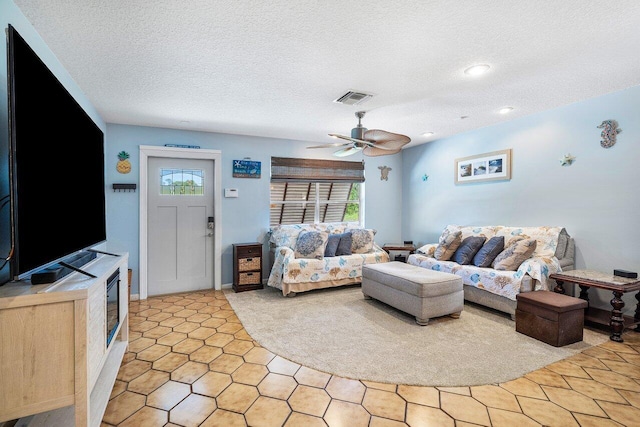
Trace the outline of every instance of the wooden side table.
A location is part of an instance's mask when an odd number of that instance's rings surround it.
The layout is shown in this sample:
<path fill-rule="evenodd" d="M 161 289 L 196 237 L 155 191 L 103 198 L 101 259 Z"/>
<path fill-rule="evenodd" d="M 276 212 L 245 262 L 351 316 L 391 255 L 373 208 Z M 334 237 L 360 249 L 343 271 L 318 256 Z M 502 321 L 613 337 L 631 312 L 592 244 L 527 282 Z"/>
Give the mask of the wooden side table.
<path fill-rule="evenodd" d="M 245 243 L 233 244 L 233 288 L 235 292 L 240 292 L 259 289 L 263 289 L 262 278 L 262 250 L 263 244 L 254 242 L 252 243 Z"/>
<path fill-rule="evenodd" d="M 634 317 L 623 316 L 622 309 L 625 304 L 621 298 L 624 293 L 629 292 L 640 291 L 640 280 L 621 277 L 590 270 L 571 270 L 566 272 L 550 274 L 549 278 L 555 280 L 557 284 L 553 291 L 564 294 L 564 282 L 575 283 L 581 288 L 580 298 L 589 302 L 588 289 L 592 287 L 602 289 L 612 290 L 614 297 L 610 302 L 613 308 L 610 312 L 592 307 L 588 307 L 585 312 L 585 320 L 600 325 L 610 325 L 611 329 L 610 339 L 617 342 L 623 342 L 621 335 L 624 329 L 640 324 L 640 292 L 636 293 L 635 297 L 638 301 Z M 640 325 L 634 329 L 640 333 Z"/>
<path fill-rule="evenodd" d="M 413 244 L 409 243 L 387 243 L 381 248 L 391 255 L 391 252 L 407 252 L 411 254 L 415 253 L 416 248 Z M 396 255 L 395 259 L 390 260 L 392 261 L 396 260 L 399 261 L 406 262 L 407 257 L 400 255 Z M 403 259 L 396 259 L 401 258 Z"/>

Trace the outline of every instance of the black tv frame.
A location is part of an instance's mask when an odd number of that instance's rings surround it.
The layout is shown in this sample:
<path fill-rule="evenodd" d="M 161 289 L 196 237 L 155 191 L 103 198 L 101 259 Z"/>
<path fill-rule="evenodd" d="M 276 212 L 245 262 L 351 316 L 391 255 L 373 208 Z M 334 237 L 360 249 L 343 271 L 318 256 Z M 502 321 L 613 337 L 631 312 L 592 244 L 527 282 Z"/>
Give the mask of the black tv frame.
<path fill-rule="evenodd" d="M 10 23 L 7 30 L 7 63 L 8 71 L 7 75 L 8 97 L 9 138 L 9 170 L 10 200 L 11 254 L 11 277 L 15 280 L 25 279 L 36 271 L 44 270 L 51 267 L 56 268 L 64 264 L 64 260 L 77 258 L 86 250 L 106 241 L 106 203 L 104 163 L 104 133 L 47 65 Z M 102 219 L 101 230 L 93 234 L 100 235 L 100 238 L 87 239 L 87 244 L 77 245 L 71 249 L 66 250 L 52 256 L 40 265 L 32 266 L 28 269 L 20 268 L 18 263 L 20 258 L 20 226 L 19 215 L 20 203 L 18 183 L 17 139 L 16 130 L 16 92 L 15 53 L 16 36 L 31 51 L 36 59 L 59 87 L 63 96 L 62 102 L 68 102 L 84 114 L 82 125 L 93 127 L 100 140 L 100 147 L 102 151 L 100 170 L 102 195 L 101 206 Z M 73 270 L 65 268 L 67 274 Z M 91 259 L 96 256 L 93 252 Z M 47 217 L 43 217 L 44 222 Z"/>

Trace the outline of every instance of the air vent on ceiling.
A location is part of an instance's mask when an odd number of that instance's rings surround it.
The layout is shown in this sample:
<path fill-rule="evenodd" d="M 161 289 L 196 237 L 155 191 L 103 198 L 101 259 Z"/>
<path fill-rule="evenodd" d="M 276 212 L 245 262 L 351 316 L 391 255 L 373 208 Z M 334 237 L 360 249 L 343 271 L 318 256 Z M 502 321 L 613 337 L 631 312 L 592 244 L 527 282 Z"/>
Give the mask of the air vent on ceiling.
<path fill-rule="evenodd" d="M 358 105 L 363 103 L 375 95 L 366 93 L 363 92 L 349 91 L 344 94 L 333 101 L 333 102 L 340 103 L 347 105 Z"/>

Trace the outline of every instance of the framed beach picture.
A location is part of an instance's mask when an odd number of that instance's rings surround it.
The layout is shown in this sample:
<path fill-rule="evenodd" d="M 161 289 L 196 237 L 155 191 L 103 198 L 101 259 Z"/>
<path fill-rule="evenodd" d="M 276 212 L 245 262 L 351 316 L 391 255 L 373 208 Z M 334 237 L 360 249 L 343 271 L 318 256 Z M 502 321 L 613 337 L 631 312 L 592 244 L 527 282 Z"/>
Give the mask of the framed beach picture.
<path fill-rule="evenodd" d="M 455 171 L 455 183 L 460 184 L 487 181 L 500 180 L 511 180 L 511 149 L 504 150 L 487 153 L 456 159 L 454 163 Z"/>

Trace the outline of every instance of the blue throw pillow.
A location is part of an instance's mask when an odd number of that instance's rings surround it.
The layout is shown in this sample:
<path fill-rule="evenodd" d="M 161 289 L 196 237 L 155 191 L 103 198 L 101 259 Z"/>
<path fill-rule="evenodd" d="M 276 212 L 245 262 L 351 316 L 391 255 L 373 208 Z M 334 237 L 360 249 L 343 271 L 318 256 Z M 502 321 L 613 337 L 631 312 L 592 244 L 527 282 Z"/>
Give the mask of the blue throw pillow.
<path fill-rule="evenodd" d="M 336 252 L 341 239 L 341 234 L 330 234 L 328 238 L 327 244 L 325 250 L 324 257 L 332 257 L 336 256 Z"/>
<path fill-rule="evenodd" d="M 340 234 L 340 241 L 336 250 L 335 255 L 337 256 L 348 255 L 352 255 L 352 236 L 350 232 L 345 232 L 347 233 Z"/>
<path fill-rule="evenodd" d="M 482 248 L 486 238 L 481 236 L 469 236 L 464 239 L 461 244 L 455 252 L 451 259 L 453 261 L 461 265 L 466 265 L 471 264 L 477 252 Z"/>
<path fill-rule="evenodd" d="M 498 237 L 493 237 L 487 241 L 479 251 L 478 251 L 473 259 L 473 264 L 476 266 L 485 268 L 490 267 L 493 261 L 504 249 L 504 236 L 500 236 Z"/>

